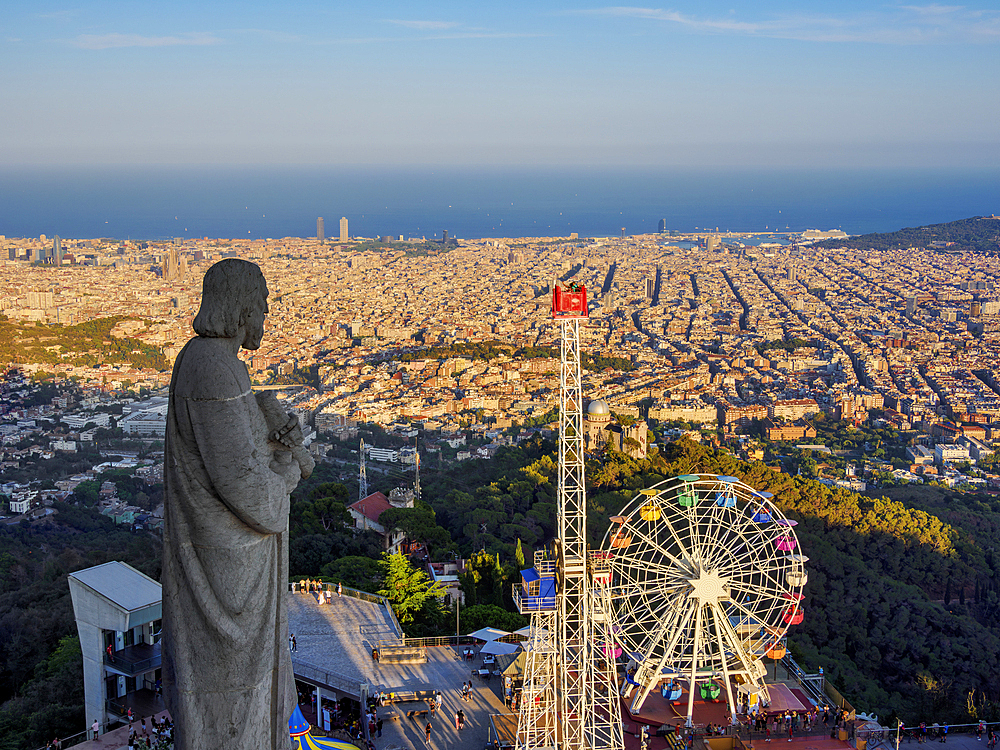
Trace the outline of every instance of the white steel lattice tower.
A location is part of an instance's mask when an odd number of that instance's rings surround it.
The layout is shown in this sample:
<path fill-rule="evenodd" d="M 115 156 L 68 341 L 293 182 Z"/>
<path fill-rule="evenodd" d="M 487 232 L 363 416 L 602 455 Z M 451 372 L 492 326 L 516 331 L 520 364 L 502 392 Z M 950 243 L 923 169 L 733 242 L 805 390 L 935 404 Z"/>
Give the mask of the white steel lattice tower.
<path fill-rule="evenodd" d="M 516 750 L 557 750 L 557 654 L 555 646 L 556 608 L 555 583 L 556 563 L 552 555 L 545 550 L 535 551 L 533 568 L 522 573 L 522 582 L 513 586 L 513 598 L 520 612 L 529 615 L 531 620 L 526 656 L 515 746 Z"/>
<path fill-rule="evenodd" d="M 584 729 L 591 718 L 587 687 L 592 680 L 588 655 L 590 621 L 590 588 L 587 575 L 586 514 L 582 388 L 579 341 L 579 317 L 560 321 L 561 355 L 559 418 L 558 502 L 558 615 L 556 643 L 559 654 L 559 722 L 563 737 L 562 748 L 588 748 Z"/>
<path fill-rule="evenodd" d="M 623 745 L 614 661 L 615 646 L 606 593 L 610 590 L 609 567 L 602 556 L 589 565 L 586 537 L 586 500 L 584 466 L 584 445 L 579 322 L 587 317 L 586 290 L 575 283 L 564 287 L 555 284 L 553 289 L 552 314 L 560 323 L 560 428 L 558 470 L 558 537 L 556 541 L 554 615 L 532 612 L 532 633 L 541 630 L 544 622 L 552 622 L 548 640 L 539 636 L 539 651 L 526 657 L 525 687 L 519 720 L 516 750 L 554 747 L 567 750 L 621 750 Z M 554 669 L 556 698 L 554 709 L 542 709 L 550 666 Z M 547 730 L 550 715 L 555 723 L 555 731 L 536 731 L 541 723 Z M 536 569 L 531 573 L 543 581 L 536 556 Z M 531 582 L 525 578 L 521 585 L 527 589 Z"/>

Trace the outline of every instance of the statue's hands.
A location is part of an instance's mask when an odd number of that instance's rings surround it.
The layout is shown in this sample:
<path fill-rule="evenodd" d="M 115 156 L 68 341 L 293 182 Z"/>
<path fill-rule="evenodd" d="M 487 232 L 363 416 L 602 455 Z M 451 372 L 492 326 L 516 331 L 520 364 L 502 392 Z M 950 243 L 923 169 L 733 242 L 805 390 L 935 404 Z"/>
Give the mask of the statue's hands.
<path fill-rule="evenodd" d="M 303 444 L 304 438 L 297 416 L 293 415 L 288 415 L 288 421 L 281 427 L 271 432 L 270 439 L 283 445 L 290 449 Z"/>
<path fill-rule="evenodd" d="M 293 455 L 291 451 L 278 451 L 273 454 L 269 466 L 272 471 L 280 476 L 285 480 L 286 490 L 290 494 L 295 488 L 302 477 L 301 467 L 297 461 L 293 460 Z"/>
<path fill-rule="evenodd" d="M 292 454 L 299 467 L 302 479 L 307 479 L 312 473 L 315 467 L 315 462 L 311 454 L 303 446 L 299 445 L 292 449 Z"/>

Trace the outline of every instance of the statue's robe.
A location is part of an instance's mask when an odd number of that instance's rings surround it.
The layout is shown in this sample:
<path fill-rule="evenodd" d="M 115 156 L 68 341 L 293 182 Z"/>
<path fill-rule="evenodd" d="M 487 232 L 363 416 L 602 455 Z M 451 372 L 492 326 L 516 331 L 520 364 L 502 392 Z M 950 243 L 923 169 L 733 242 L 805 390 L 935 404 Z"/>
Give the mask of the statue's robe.
<path fill-rule="evenodd" d="M 254 396 L 246 367 L 218 339 L 197 337 L 188 342 L 176 361 L 171 382 L 165 446 L 165 525 L 163 559 L 163 676 L 166 704 L 176 724 L 176 749 L 287 750 L 289 738 L 287 721 L 295 705 L 285 600 L 288 577 L 287 532 L 289 497 L 284 478 L 269 468 L 273 457 L 268 441 L 269 426 Z"/>

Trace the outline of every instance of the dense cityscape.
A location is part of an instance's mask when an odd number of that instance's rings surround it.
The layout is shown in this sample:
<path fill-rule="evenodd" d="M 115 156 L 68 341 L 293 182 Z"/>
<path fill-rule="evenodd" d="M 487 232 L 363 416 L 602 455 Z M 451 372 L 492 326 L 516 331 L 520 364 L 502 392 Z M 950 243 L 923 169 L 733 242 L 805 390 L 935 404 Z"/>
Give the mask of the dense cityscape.
<path fill-rule="evenodd" d="M 823 615 L 798 634 L 783 664 L 789 684 L 841 685 L 855 703 L 907 718 L 924 705 L 913 663 L 893 659 L 898 630 L 854 630 L 837 588 L 866 591 L 866 613 L 888 601 L 914 603 L 911 584 L 923 587 L 924 625 L 915 632 L 914 659 L 966 613 L 981 627 L 946 648 L 993 651 L 987 623 L 999 609 L 992 552 L 973 541 L 989 525 L 999 476 L 1000 392 L 993 364 L 1000 355 L 999 256 L 937 239 L 921 247 L 866 249 L 840 231 L 759 234 L 670 232 L 603 238 L 556 237 L 435 240 L 349 237 L 345 220 L 340 236 L 270 240 L 183 239 L 153 242 L 0 237 L 8 259 L 0 266 L 0 351 L 8 364 L 0 388 L 0 520 L 10 552 L 0 558 L 8 600 L 8 633 L 47 620 L 29 605 L 33 549 L 46 549 L 45 582 L 67 617 L 65 585 L 124 558 L 139 567 L 122 574 L 159 595 L 159 547 L 164 521 L 164 448 L 171 367 L 191 334 L 205 272 L 222 258 L 242 258 L 259 264 L 268 282 L 270 307 L 262 348 L 240 352 L 257 390 L 270 391 L 298 418 L 317 470 L 291 497 L 291 588 L 347 583 L 353 596 L 392 596 L 391 576 L 423 576 L 421 606 L 407 620 L 392 600 L 408 636 L 442 636 L 472 627 L 517 628 L 524 624 L 509 595 L 526 562 L 556 531 L 555 481 L 560 392 L 559 325 L 552 315 L 551 288 L 586 289 L 589 317 L 579 326 L 591 543 L 608 530 L 635 489 L 690 470 L 742 476 L 801 519 L 822 518 L 826 530 L 799 527 L 800 538 L 813 549 L 836 537 L 836 552 L 811 553 L 814 579 L 804 601 Z M 3 683 L 28 695 L 5 703 L 12 726 L 28 721 L 30 697 L 64 684 L 73 689 L 59 705 L 64 719 L 31 718 L 32 725 L 73 727 L 83 701 L 77 646 L 64 625 L 19 657 L 7 647 Z M 957 707 L 965 686 L 985 684 L 991 656 L 950 686 L 945 709 L 953 717 L 988 710 Z M 877 655 L 893 676 L 894 693 L 876 688 L 868 666 L 842 656 L 860 650 Z M 862 535 L 885 534 L 896 541 L 868 549 L 864 571 L 842 567 Z M 124 703 L 90 704 L 99 690 L 87 680 L 86 713 L 106 712 L 109 730 L 126 716 Z M 295 662 L 301 690 L 319 646 L 300 633 L 307 662 Z M 127 681 L 107 689 L 125 702 L 151 690 Z M 142 625 L 145 642 L 158 642 L 157 620 Z M 846 642 L 826 638 L 835 621 Z M 32 664 L 49 665 L 25 683 Z M 41 737 L 38 727 L 9 736 Z M 296 603 L 293 621 L 310 615 Z"/>
<path fill-rule="evenodd" d="M 260 351 L 243 353 L 256 383 L 288 386 L 281 394 L 321 436 L 312 449 L 322 455 L 330 441 L 356 439 L 358 424 L 422 431 L 432 451 L 441 437 L 476 439 L 485 457 L 522 425 L 540 426 L 558 404 L 558 358 L 547 290 L 556 278 L 581 283 L 588 289 L 591 316 L 582 334 L 589 362 L 585 385 L 588 399 L 605 401 L 620 421 L 645 420 L 650 427 L 686 427 L 698 440 L 725 441 L 762 458 L 761 442 L 786 441 L 814 446 L 829 479 L 858 490 L 873 481 L 985 484 L 998 478 L 974 467 L 990 455 L 1000 401 L 991 365 L 1000 357 L 999 260 L 931 247 L 892 251 L 814 248 L 813 242 L 843 233 L 809 232 L 784 236 L 658 234 L 597 239 L 549 238 L 426 241 L 284 239 L 247 241 L 211 239 L 140 243 L 108 240 L 3 239 L 9 259 L 0 267 L 3 313 L 10 323 L 67 329 L 96 319 L 113 319 L 107 336 L 141 345 L 154 359 L 146 367 L 127 358 L 80 362 L 81 351 L 45 346 L 45 357 L 15 356 L 20 371 L 38 382 L 73 382 L 90 395 L 71 405 L 65 399 L 23 410 L 8 396 L 4 417 L 4 467 L 14 467 L 30 453 L 64 451 L 94 439 L 94 428 L 109 427 L 109 417 L 92 411 L 124 391 L 147 392 L 155 398 L 128 406 L 116 426 L 129 436 L 162 439 L 170 365 L 189 337 L 204 271 L 222 257 L 242 257 L 261 264 L 271 289 L 267 336 Z M 815 416 L 905 432 L 898 445 L 871 445 L 840 464 L 816 435 Z M 46 419 L 74 429 L 46 435 Z M 15 447 L 32 434 L 44 439 L 29 448 Z M 6 495 L 27 488 L 5 483 Z"/>

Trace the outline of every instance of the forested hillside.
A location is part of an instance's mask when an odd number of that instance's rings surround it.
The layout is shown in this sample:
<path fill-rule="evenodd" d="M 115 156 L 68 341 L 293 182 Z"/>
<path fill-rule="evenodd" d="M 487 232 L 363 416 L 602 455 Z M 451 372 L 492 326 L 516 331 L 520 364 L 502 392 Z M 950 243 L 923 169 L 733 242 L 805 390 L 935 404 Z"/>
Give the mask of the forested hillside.
<path fill-rule="evenodd" d="M 43 522 L 0 525 L 0 750 L 18 750 L 41 747 L 56 736 L 65 737 L 81 731 L 85 724 L 83 713 L 83 668 L 67 580 L 68 573 L 112 560 L 123 560 L 158 580 L 160 572 L 160 542 L 148 533 L 131 533 L 95 511 L 57 504 L 58 514 Z"/>
<path fill-rule="evenodd" d="M 1000 249 L 1000 219 L 993 217 L 975 217 L 947 223 L 902 229 L 895 232 L 865 234 L 843 239 L 824 240 L 815 246 L 830 248 L 876 249 L 880 250 L 903 249 L 911 247 L 939 247 L 935 243 L 941 243 L 941 249 L 949 252 L 966 251 L 970 250 L 988 253 L 997 253 Z"/>
<path fill-rule="evenodd" d="M 771 491 L 782 510 L 796 521 L 802 552 L 809 556 L 810 580 L 804 591 L 805 621 L 790 632 L 790 649 L 805 669 L 823 669 L 858 709 L 876 712 L 885 723 L 895 714 L 908 721 L 1000 720 L 1000 640 L 996 542 L 1000 521 L 1000 501 L 979 496 L 899 488 L 894 499 L 859 495 L 774 471 L 761 463 L 740 462 L 728 454 L 682 440 L 641 462 L 616 453 L 587 463 L 590 543 L 600 544 L 610 520 L 641 489 L 678 474 L 703 472 L 735 475 L 757 489 Z M 82 670 L 66 579 L 67 573 L 113 559 L 126 561 L 154 577 L 159 577 L 159 545 L 152 536 L 129 533 L 88 509 L 60 506 L 57 516 L 41 523 L 0 526 L 0 750 L 34 747 L 82 728 Z M 556 533 L 556 445 L 550 440 L 536 439 L 516 448 L 502 448 L 492 460 L 470 461 L 449 469 L 422 468 L 423 500 L 415 509 L 394 511 L 393 523 L 427 545 L 433 559 L 444 559 L 453 551 L 473 561 L 463 584 L 471 606 L 462 612 L 463 631 L 487 624 L 517 625 L 510 613 L 509 587 L 523 561 Z M 344 528 L 345 505 L 353 496 L 331 479 L 331 464 L 321 464 L 314 478 L 295 491 L 291 522 L 291 567 L 293 575 L 326 575 L 369 590 L 383 586 L 385 571 L 376 562 L 382 547 L 372 531 L 356 536 Z M 412 632 L 453 632 L 454 618 L 435 613 Z"/>
<path fill-rule="evenodd" d="M 777 472 L 760 463 L 741 462 L 729 455 L 683 440 L 665 447 L 663 454 L 640 462 L 619 454 L 588 464 L 590 542 L 599 545 L 609 521 L 639 489 L 679 474 L 703 472 L 736 475 L 757 489 L 771 491 L 784 512 L 799 521 L 798 531 L 803 552 L 809 556 L 810 581 L 805 590 L 806 622 L 791 630 L 790 647 L 803 666 L 816 671 L 821 665 L 850 700 L 885 719 L 895 713 L 910 722 L 923 719 L 957 721 L 977 715 L 1000 720 L 1000 630 L 998 626 L 997 562 L 990 546 L 996 536 L 972 536 L 966 525 L 993 530 L 996 519 L 979 500 L 970 499 L 948 511 L 969 519 L 961 525 L 945 522 L 911 502 L 867 497 Z M 555 520 L 555 455 L 553 443 L 536 443 L 522 450 L 501 451 L 492 464 L 481 462 L 451 477 L 430 477 L 428 494 L 439 521 L 464 552 L 484 546 L 510 560 L 518 538 L 529 548 L 552 536 Z"/>
<path fill-rule="evenodd" d="M 70 326 L 12 322 L 0 314 L 0 367 L 15 363 L 56 364 L 95 367 L 105 364 L 128 364 L 140 368 L 166 369 L 168 364 L 161 350 L 134 338 L 113 336 L 111 332 L 124 317 L 101 318 Z"/>

